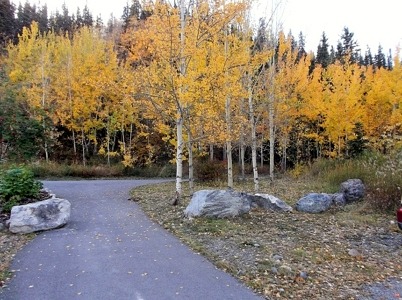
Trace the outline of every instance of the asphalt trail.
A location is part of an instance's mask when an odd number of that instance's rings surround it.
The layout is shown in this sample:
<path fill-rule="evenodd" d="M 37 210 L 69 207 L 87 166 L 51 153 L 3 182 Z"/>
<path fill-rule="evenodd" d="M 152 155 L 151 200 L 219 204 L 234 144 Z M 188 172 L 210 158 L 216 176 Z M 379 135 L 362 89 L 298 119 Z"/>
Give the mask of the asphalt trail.
<path fill-rule="evenodd" d="M 147 218 L 136 203 L 128 200 L 130 189 L 136 186 L 158 182 L 155 180 L 86 180 L 84 181 L 45 181 L 44 186 L 50 189 L 57 197 L 69 200 L 72 205 L 71 219 L 68 225 L 60 229 L 41 233 L 17 254 L 12 265 L 16 275 L 0 293 L 0 299 L 9 300 L 20 300 L 109 299 L 122 300 L 126 299 L 143 300 L 190 299 L 192 300 L 262 299 L 229 275 L 217 269 L 203 257 L 194 253 L 177 239 Z"/>

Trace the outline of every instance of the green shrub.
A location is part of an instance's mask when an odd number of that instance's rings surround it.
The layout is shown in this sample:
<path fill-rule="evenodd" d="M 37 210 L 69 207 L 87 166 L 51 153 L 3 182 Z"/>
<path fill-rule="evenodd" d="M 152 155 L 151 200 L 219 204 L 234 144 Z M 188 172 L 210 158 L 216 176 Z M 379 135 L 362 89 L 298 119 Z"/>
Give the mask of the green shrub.
<path fill-rule="evenodd" d="M 25 168 L 21 167 L 17 167 L 5 171 L 1 174 L 0 179 L 0 197 L 1 205 L 6 212 L 10 210 L 13 205 L 18 205 L 22 198 L 37 198 L 42 187 L 42 183 L 34 179 L 34 174 L 29 170 Z"/>

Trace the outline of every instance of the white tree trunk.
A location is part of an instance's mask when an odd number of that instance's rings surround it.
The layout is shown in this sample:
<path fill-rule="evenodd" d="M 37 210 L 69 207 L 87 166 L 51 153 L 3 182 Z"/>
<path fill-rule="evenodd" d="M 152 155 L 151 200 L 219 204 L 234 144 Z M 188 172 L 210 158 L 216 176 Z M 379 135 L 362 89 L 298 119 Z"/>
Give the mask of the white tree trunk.
<path fill-rule="evenodd" d="M 173 204 L 176 204 L 180 200 L 182 193 L 182 188 L 183 166 L 183 119 L 179 116 L 176 121 L 177 133 L 176 157 L 176 199 L 175 199 L 177 202 Z"/>
<path fill-rule="evenodd" d="M 251 137 L 252 159 L 253 176 L 254 182 L 254 189 L 256 193 L 259 191 L 259 178 L 257 162 L 257 147 L 256 126 L 256 121 L 254 113 L 253 96 L 252 89 L 252 85 L 251 78 L 249 78 L 248 87 L 249 107 L 250 119 Z"/>
<path fill-rule="evenodd" d="M 226 149 L 227 163 L 227 182 L 228 188 L 232 189 L 233 187 L 233 167 L 232 152 L 231 131 L 231 118 L 230 107 L 231 101 L 229 96 L 227 96 L 226 101 L 225 109 L 226 113 L 227 133 Z"/>
<path fill-rule="evenodd" d="M 176 126 L 177 128 L 176 163 L 176 196 L 172 204 L 177 205 L 181 199 L 182 193 L 183 162 L 183 114 L 180 99 L 179 100 L 177 110 Z M 181 76 L 185 76 L 186 72 L 186 64 L 184 55 L 185 39 L 185 0 L 180 0 L 180 24 L 181 28 L 180 35 L 181 46 L 180 51 L 181 58 L 180 59 L 180 70 Z M 184 87 L 179 87 L 182 89 Z"/>
<path fill-rule="evenodd" d="M 270 151 L 269 168 L 269 172 L 270 180 L 273 181 L 274 179 L 274 162 L 275 144 L 275 140 L 274 119 L 274 110 L 273 106 L 274 106 L 273 100 L 274 96 L 270 94 L 269 109 L 269 132 L 270 138 L 269 136 L 270 144 Z"/>

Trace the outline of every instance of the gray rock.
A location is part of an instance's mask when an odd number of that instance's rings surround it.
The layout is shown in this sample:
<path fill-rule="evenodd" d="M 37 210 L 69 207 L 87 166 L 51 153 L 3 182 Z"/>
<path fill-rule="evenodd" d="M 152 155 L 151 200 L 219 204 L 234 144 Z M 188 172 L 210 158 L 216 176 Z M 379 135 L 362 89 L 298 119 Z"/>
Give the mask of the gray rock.
<path fill-rule="evenodd" d="M 365 187 L 361 179 L 350 179 L 340 184 L 340 193 L 343 193 L 347 204 L 348 203 L 349 203 L 357 201 L 363 198 L 365 193 Z"/>
<path fill-rule="evenodd" d="M 332 203 L 332 196 L 328 194 L 320 193 L 311 193 L 298 200 L 296 204 L 296 210 L 298 211 L 310 213 L 318 213 L 326 211 L 331 207 Z"/>
<path fill-rule="evenodd" d="M 62 199 L 53 198 L 51 199 L 25 205 L 18 206 L 14 206 L 11 211 L 9 230 L 13 233 L 28 233 L 58 228 L 63 226 L 70 220 L 71 205 L 69 201 Z"/>
<path fill-rule="evenodd" d="M 268 210 L 286 212 L 290 212 L 294 209 L 292 207 L 288 205 L 283 201 L 276 197 L 268 194 L 255 194 L 252 198 L 251 202 L 251 206 L 254 207 L 259 207 Z"/>
<path fill-rule="evenodd" d="M 194 193 L 192 198 L 184 213 L 186 217 L 197 217 L 201 216 L 217 218 L 231 218 L 239 216 L 249 212 L 251 208 L 250 203 L 250 196 L 244 193 L 241 193 L 230 190 L 201 190 Z"/>
<path fill-rule="evenodd" d="M 339 206 L 344 206 L 346 204 L 346 200 L 344 194 L 342 193 L 336 193 L 332 195 L 332 200 L 334 205 Z"/>

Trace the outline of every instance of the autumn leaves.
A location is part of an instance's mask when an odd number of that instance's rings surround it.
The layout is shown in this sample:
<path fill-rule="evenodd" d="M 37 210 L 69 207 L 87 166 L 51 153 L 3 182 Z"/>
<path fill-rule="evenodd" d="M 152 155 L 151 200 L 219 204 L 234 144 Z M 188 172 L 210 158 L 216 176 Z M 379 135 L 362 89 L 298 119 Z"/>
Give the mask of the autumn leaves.
<path fill-rule="evenodd" d="M 285 169 L 289 155 L 292 165 L 318 157 L 340 157 L 350 155 L 350 141 L 363 138 L 377 148 L 393 146 L 397 141 L 402 121 L 402 71 L 399 54 L 395 55 L 393 70 L 360 65 L 346 58 L 324 67 L 318 65 L 312 66 L 313 53 L 306 53 L 296 46 L 292 36 L 272 31 L 269 26 L 263 28 L 265 38 L 255 38 L 247 18 L 249 7 L 246 1 L 201 1 L 189 4 L 180 0 L 177 7 L 163 1 L 147 4 L 147 18 L 133 18 L 123 33 L 114 40 L 98 29 L 84 27 L 71 34 L 59 35 L 54 32 L 40 33 L 36 23 L 24 30 L 16 45 L 10 45 L 4 64 L 13 89 L 18 92 L 18 101 L 24 105 L 29 115 L 42 124 L 46 137 L 42 147 L 46 157 L 50 159 L 52 148 L 59 143 L 61 134 L 69 137 L 75 157 L 81 157 L 82 162 L 95 153 L 105 156 L 108 162 L 118 157 L 127 166 L 139 163 L 153 163 L 158 152 L 165 152 L 177 162 L 177 193 L 181 191 L 182 163 L 185 158 L 189 162 L 190 184 L 194 158 L 208 153 L 213 146 L 226 149 L 229 188 L 233 183 L 232 151 L 240 149 L 239 157 L 243 160 L 246 147 L 250 147 L 254 173 L 255 189 L 258 190 L 257 152 L 269 143 L 271 172 L 273 178 L 275 156 L 280 158 Z M 174 147 L 175 153 L 168 152 Z"/>

